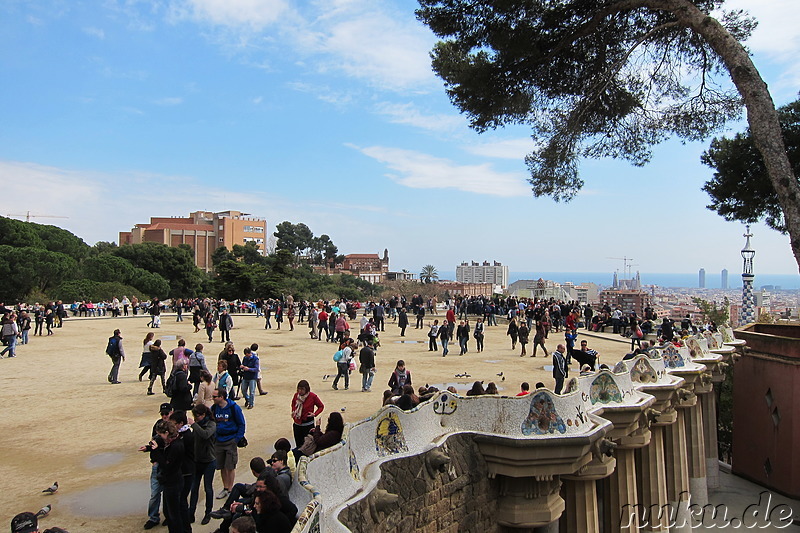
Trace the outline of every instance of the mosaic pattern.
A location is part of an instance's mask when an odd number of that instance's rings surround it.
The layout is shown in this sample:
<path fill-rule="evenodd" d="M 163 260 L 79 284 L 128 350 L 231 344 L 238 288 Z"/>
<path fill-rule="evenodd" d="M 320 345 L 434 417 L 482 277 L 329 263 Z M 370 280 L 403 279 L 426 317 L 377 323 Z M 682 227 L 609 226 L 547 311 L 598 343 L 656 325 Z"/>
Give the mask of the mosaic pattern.
<path fill-rule="evenodd" d="M 689 349 L 690 355 L 693 359 L 696 358 L 702 358 L 704 352 L 702 349 L 696 338 L 690 337 L 686 339 L 686 345 Z"/>
<path fill-rule="evenodd" d="M 624 361 L 619 361 L 615 366 L 613 370 L 614 373 L 627 373 L 629 370 L 626 362 Z"/>
<path fill-rule="evenodd" d="M 566 387 L 564 391 L 564 394 L 575 392 L 579 390 L 579 384 L 577 378 L 573 377 L 568 382 Z"/>
<path fill-rule="evenodd" d="M 731 333 L 730 328 L 726 327 L 720 327 L 718 329 L 721 335 L 722 335 L 723 343 L 730 343 L 735 341 Z"/>
<path fill-rule="evenodd" d="M 683 367 L 685 366 L 685 362 L 678 349 L 673 346 L 669 346 L 661 351 L 661 355 L 664 361 L 666 367 L 671 369 Z"/>
<path fill-rule="evenodd" d="M 349 471 L 352 478 L 356 481 L 360 481 L 360 470 L 354 453 L 351 448 L 349 451 Z"/>
<path fill-rule="evenodd" d="M 630 373 L 632 381 L 635 383 L 654 383 L 658 381 L 657 374 L 649 362 L 646 358 L 639 358 L 633 366 Z"/>
<path fill-rule="evenodd" d="M 566 432 L 566 425 L 561 417 L 557 412 L 551 396 L 546 392 L 542 391 L 535 394 L 531 401 L 529 414 L 523 422 L 521 426 L 521 432 L 525 435 L 544 435 L 556 433 L 556 431 L 562 434 Z"/>
<path fill-rule="evenodd" d="M 707 331 L 704 334 L 706 340 L 710 349 L 719 349 L 720 347 L 716 339 L 711 332 Z"/>
<path fill-rule="evenodd" d="M 441 397 L 434 402 L 433 407 L 434 413 L 441 415 L 450 415 L 454 413 L 458 407 L 457 402 L 454 398 L 444 393 Z"/>
<path fill-rule="evenodd" d="M 407 452 L 408 449 L 400 422 L 396 413 L 389 411 L 380 421 L 377 426 L 375 440 L 377 453 L 381 456 L 384 456 Z"/>
<path fill-rule="evenodd" d="M 590 400 L 593 405 L 597 403 L 606 404 L 613 402 L 618 403 L 622 401 L 622 394 L 613 377 L 606 373 L 602 373 L 593 380 L 590 389 Z"/>

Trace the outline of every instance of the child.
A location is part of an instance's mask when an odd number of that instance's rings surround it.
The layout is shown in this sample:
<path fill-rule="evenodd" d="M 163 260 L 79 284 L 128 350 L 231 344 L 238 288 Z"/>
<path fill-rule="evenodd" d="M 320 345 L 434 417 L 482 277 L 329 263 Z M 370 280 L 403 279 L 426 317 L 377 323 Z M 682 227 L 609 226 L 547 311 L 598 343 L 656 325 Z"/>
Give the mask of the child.
<path fill-rule="evenodd" d="M 230 528 L 230 533 L 256 533 L 256 529 L 255 522 L 252 517 L 248 516 L 242 516 L 232 521 Z"/>

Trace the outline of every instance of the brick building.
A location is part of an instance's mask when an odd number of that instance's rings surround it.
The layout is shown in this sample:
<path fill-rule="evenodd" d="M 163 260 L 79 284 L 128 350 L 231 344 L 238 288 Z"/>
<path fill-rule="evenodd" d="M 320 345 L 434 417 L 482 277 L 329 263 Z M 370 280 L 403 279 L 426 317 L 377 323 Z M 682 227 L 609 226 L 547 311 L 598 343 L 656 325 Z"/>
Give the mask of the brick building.
<path fill-rule="evenodd" d="M 119 244 L 137 244 L 145 242 L 154 242 L 171 246 L 186 244 L 192 248 L 196 265 L 208 272 L 212 269 L 211 255 L 217 248 L 224 246 L 231 250 L 234 244 L 243 245 L 250 241 L 255 242 L 264 254 L 266 238 L 266 224 L 265 219 L 236 211 L 213 212 L 197 211 L 191 213 L 186 217 L 151 217 L 149 223 L 137 224 L 129 231 L 119 233 Z"/>
<path fill-rule="evenodd" d="M 613 309 L 618 307 L 625 313 L 635 312 L 639 317 L 644 316 L 644 308 L 651 306 L 651 300 L 650 295 L 646 292 L 638 290 L 619 290 L 611 289 L 602 291 L 599 295 L 600 306 L 608 304 Z"/>

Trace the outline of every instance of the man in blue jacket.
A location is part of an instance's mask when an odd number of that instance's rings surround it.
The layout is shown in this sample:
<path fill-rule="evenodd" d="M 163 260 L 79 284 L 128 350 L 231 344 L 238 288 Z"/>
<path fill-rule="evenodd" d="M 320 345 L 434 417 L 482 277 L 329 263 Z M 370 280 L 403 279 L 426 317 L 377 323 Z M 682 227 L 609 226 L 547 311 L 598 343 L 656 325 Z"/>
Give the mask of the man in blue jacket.
<path fill-rule="evenodd" d="M 217 469 L 220 470 L 223 488 L 217 495 L 218 499 L 226 498 L 230 493 L 235 481 L 235 471 L 238 460 L 238 442 L 245 436 L 245 419 L 242 410 L 235 402 L 228 400 L 227 393 L 224 389 L 216 389 L 212 397 L 214 402 L 211 408 L 212 414 L 216 424 L 216 445 L 215 449 Z"/>

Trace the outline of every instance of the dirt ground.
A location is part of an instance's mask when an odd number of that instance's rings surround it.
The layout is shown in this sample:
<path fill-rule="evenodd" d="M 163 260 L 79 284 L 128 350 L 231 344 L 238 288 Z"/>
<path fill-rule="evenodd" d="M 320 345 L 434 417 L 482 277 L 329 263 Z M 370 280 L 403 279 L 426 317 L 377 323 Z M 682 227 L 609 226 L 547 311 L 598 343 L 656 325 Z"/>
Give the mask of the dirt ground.
<path fill-rule="evenodd" d="M 142 341 L 148 331 L 146 316 L 115 318 L 67 319 L 52 337 L 31 337 L 30 344 L 18 347 L 16 358 L 0 360 L 0 382 L 5 392 L 6 409 L 0 434 L 0 518 L 6 525 L 17 512 L 37 510 L 51 502 L 53 512 L 40 522 L 41 529 L 58 525 L 74 533 L 127 532 L 140 531 L 147 518 L 150 467 L 147 455 L 137 449 L 147 442 L 161 402 L 167 400 L 156 383 L 156 396 L 146 396 L 147 383 L 137 380 Z M 504 319 L 499 326 L 487 328 L 485 352 L 477 354 L 470 339 L 470 353 L 459 357 L 457 344 L 444 359 L 440 352 L 429 352 L 425 330 L 408 329 L 405 337 L 400 337 L 397 325 L 390 320 L 381 336 L 381 346 L 377 353 L 377 372 L 372 393 L 361 393 L 360 374 L 352 374 L 350 391 L 332 391 L 331 384 L 337 368 L 331 357 L 337 348 L 333 344 L 311 340 L 305 323 L 290 331 L 285 321 L 281 330 L 264 330 L 264 320 L 253 315 L 234 315 L 232 338 L 241 357 L 243 347 L 258 343 L 267 396 L 258 396 L 253 409 L 246 411 L 248 448 L 241 450 L 236 480 L 253 481 L 246 465 L 252 457 L 271 455 L 276 438 L 292 438 L 290 404 L 298 380 L 306 378 L 325 404 L 322 425 L 331 411 L 342 411 L 346 422 L 354 423 L 373 414 L 381 405 L 382 393 L 398 358 L 405 360 L 416 388 L 427 383 L 441 387 L 453 384 L 463 393 L 475 380 L 496 381 L 501 394 L 516 395 L 521 382 L 553 384 L 549 357 L 519 358 L 519 346 L 512 352 Z M 214 362 L 222 346 L 218 336 L 209 344 L 203 330 L 194 334 L 190 319 L 176 323 L 174 315 L 166 314 L 157 332 L 167 352 L 177 345 L 177 338 L 186 337 L 188 346 L 204 342 L 206 359 Z M 127 358 L 120 370 L 121 385 L 108 384 L 106 377 L 111 365 L 103 350 L 115 327 L 121 329 Z M 625 353 L 625 344 L 603 339 L 589 338 L 589 345 L 600 353 L 601 362 L 614 363 Z M 212 532 L 218 521 L 200 526 L 201 511 L 193 531 Z M 551 352 L 563 338 L 562 334 L 552 333 L 546 345 Z M 40 492 L 56 480 L 61 489 L 51 497 Z M 216 477 L 215 492 L 222 486 Z M 454 377 L 467 372 L 470 378 Z M 350 324 L 357 331 L 357 321 Z"/>

